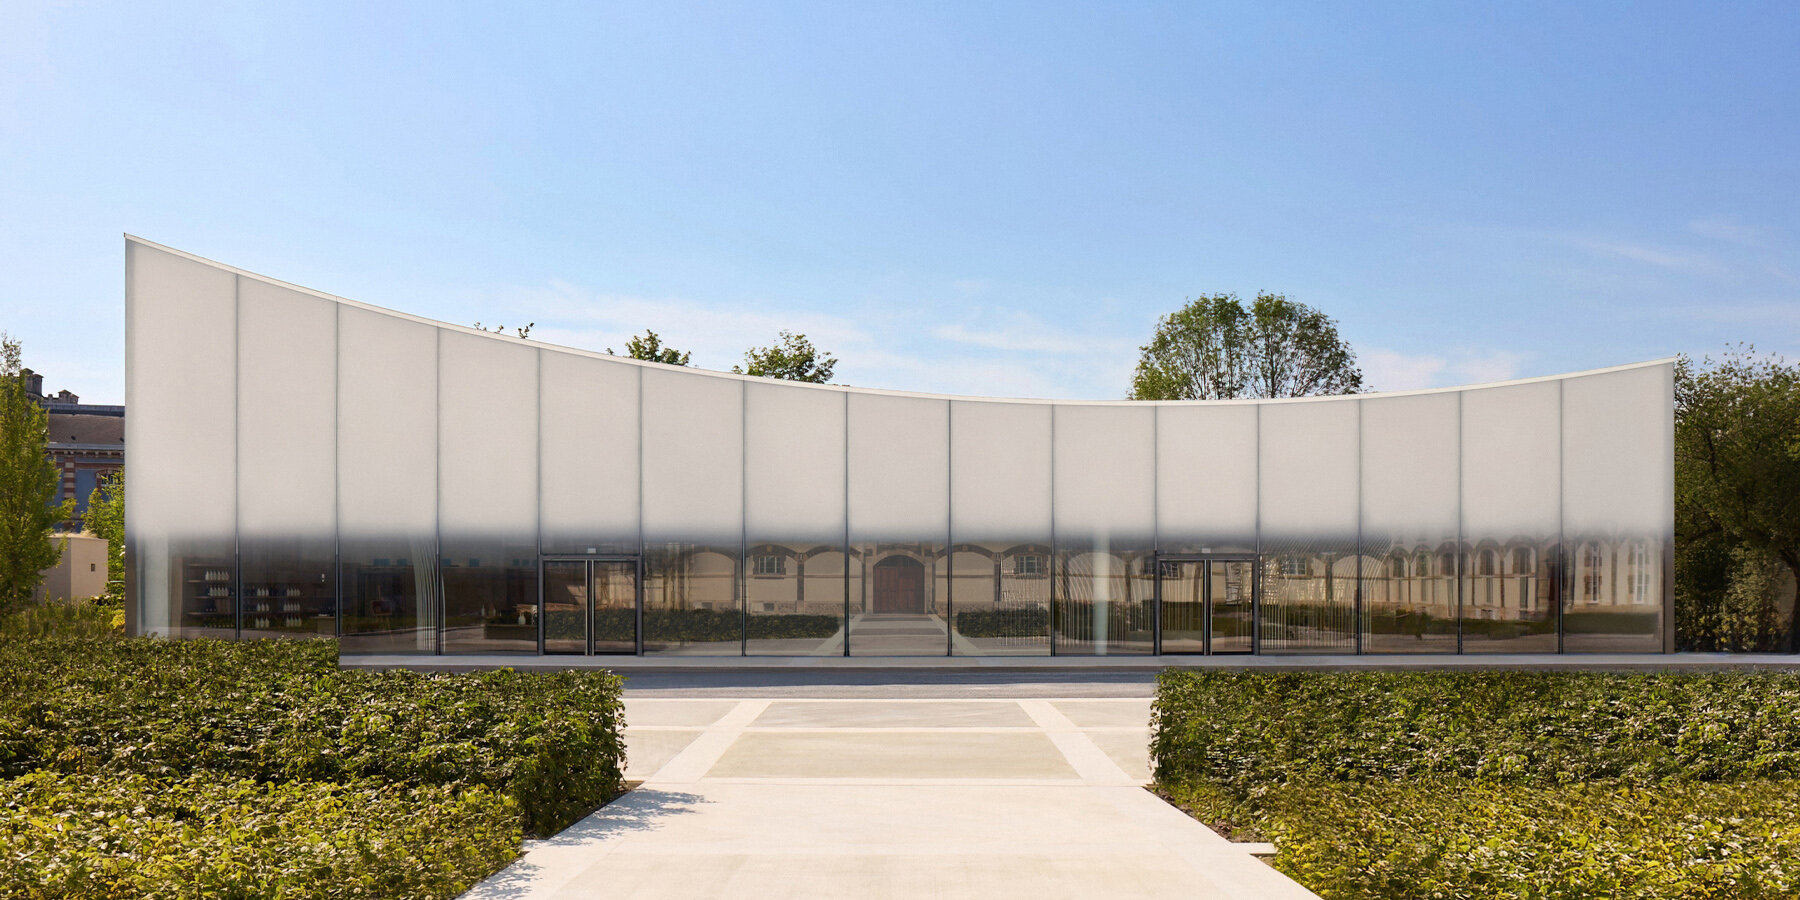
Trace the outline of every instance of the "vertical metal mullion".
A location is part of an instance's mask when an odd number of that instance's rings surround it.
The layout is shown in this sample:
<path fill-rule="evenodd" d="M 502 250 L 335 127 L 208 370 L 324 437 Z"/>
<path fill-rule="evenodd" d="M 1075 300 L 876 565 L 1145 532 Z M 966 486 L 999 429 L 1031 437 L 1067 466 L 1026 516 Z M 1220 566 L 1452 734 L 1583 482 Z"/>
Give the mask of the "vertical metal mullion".
<path fill-rule="evenodd" d="M 1564 612 L 1573 587 L 1572 583 L 1574 567 L 1568 564 L 1565 499 L 1566 495 L 1566 468 L 1565 388 L 1566 380 L 1558 379 L 1557 427 L 1558 431 L 1558 467 L 1557 472 L 1558 494 L 1558 526 L 1554 572 L 1557 588 L 1555 600 L 1556 610 L 1557 653 L 1566 653 L 1566 626 Z"/>
<path fill-rule="evenodd" d="M 850 392 L 845 390 L 842 394 L 844 402 L 844 460 L 842 481 L 843 499 L 843 543 L 842 548 L 843 570 L 843 615 L 842 619 L 843 643 L 842 656 L 850 657 L 850 612 L 851 608 L 850 585 L 850 471 L 851 462 L 850 445 Z"/>
<path fill-rule="evenodd" d="M 644 366 L 632 366 L 636 380 L 637 405 L 636 412 L 637 450 L 635 463 L 637 482 L 637 513 L 636 517 L 637 533 L 636 549 L 639 561 L 638 565 L 639 581 L 637 588 L 638 608 L 638 646 L 640 656 L 647 650 L 644 632 L 644 609 L 647 594 L 644 585 L 647 566 L 644 561 L 648 553 L 645 541 L 644 518 L 644 403 Z"/>
<path fill-rule="evenodd" d="M 1051 507 L 1049 560 L 1052 592 L 1050 600 L 1050 614 L 1047 618 L 1051 657 L 1058 656 L 1058 630 L 1056 626 L 1059 602 L 1057 587 L 1060 573 L 1063 592 L 1066 596 L 1068 589 L 1067 569 L 1062 559 L 1057 538 L 1056 471 L 1056 447 L 1055 442 L 1057 405 L 1050 403 L 1049 454 L 1049 491 Z"/>
<path fill-rule="evenodd" d="M 740 609 L 740 656 L 747 656 L 748 607 L 747 542 L 748 496 L 747 483 L 748 479 L 747 460 L 748 450 L 747 433 L 748 407 L 747 378 L 739 379 L 740 389 L 740 540 L 737 562 L 734 568 L 734 592 L 737 596 Z"/>
<path fill-rule="evenodd" d="M 1152 655 L 1162 655 L 1163 607 L 1162 572 L 1160 534 L 1160 421 L 1161 405 L 1150 406 L 1152 420 L 1152 552 L 1150 558 L 1153 594 L 1151 599 Z"/>
<path fill-rule="evenodd" d="M 946 498 L 945 543 L 942 557 L 945 567 L 945 601 L 944 605 L 946 636 L 945 657 L 953 656 L 955 619 L 954 602 L 954 557 L 955 551 L 954 514 L 954 440 L 952 406 L 953 401 L 946 400 L 944 404 L 946 415 Z"/>
<path fill-rule="evenodd" d="M 436 573 L 431 586 L 433 595 L 431 602 L 434 609 L 433 634 L 433 655 L 442 655 L 443 623 L 446 609 L 444 559 L 444 546 L 442 520 L 443 485 L 442 480 L 443 409 L 442 396 L 442 345 L 443 329 L 434 327 L 434 491 L 434 540 L 432 546 L 431 572 Z M 425 604 L 417 604 L 416 608 L 422 612 Z"/>
<path fill-rule="evenodd" d="M 341 511 L 342 480 L 341 447 L 341 381 L 342 304 L 333 300 L 334 335 L 333 384 L 333 579 L 336 636 L 340 642 L 339 651 L 341 656 L 342 649 L 344 606 Z"/>
<path fill-rule="evenodd" d="M 242 275 L 233 275 L 233 298 L 233 426 L 232 430 L 233 452 L 233 533 L 232 598 L 235 614 L 234 640 L 242 640 L 244 614 L 241 539 L 241 414 L 241 287 Z"/>
<path fill-rule="evenodd" d="M 1352 596 L 1353 614 L 1354 650 L 1357 655 L 1364 654 L 1364 619 L 1365 599 L 1363 595 L 1364 523 L 1364 500 L 1365 460 L 1364 443 L 1366 439 L 1363 411 L 1364 401 L 1359 399 L 1354 401 L 1357 415 L 1356 524 L 1354 583 Z"/>
<path fill-rule="evenodd" d="M 1458 565 L 1460 569 L 1461 552 L 1467 530 L 1465 520 L 1465 495 L 1466 489 L 1464 475 L 1465 469 L 1464 458 L 1464 391 L 1457 391 L 1457 523 L 1455 541 L 1456 541 Z M 1465 641 L 1461 600 L 1461 579 L 1459 574 L 1458 579 L 1456 641 L 1456 653 L 1460 655 L 1465 652 Z"/>
<path fill-rule="evenodd" d="M 1262 543 L 1262 512 L 1261 427 L 1261 416 L 1263 405 L 1259 402 L 1254 405 L 1255 414 L 1254 455 L 1254 476 L 1256 483 L 1253 547 L 1252 575 L 1251 579 L 1252 655 L 1262 655 L 1261 626 L 1263 550 Z"/>

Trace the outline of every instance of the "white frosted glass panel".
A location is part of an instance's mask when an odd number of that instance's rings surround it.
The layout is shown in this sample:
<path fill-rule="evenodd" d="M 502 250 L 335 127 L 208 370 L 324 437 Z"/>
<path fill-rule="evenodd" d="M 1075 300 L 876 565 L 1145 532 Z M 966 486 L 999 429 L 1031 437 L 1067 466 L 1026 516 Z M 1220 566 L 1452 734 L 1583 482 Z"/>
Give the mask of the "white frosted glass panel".
<path fill-rule="evenodd" d="M 643 523 L 647 541 L 670 540 L 738 546 L 741 537 L 742 511 L 743 385 L 736 379 L 647 368 L 643 369 Z"/>
<path fill-rule="evenodd" d="M 441 529 L 446 538 L 467 536 L 498 537 L 535 546 L 537 519 L 537 351 L 521 340 L 497 337 L 487 338 L 443 329 L 440 348 L 439 454 L 441 468 Z"/>
<path fill-rule="evenodd" d="M 949 429 L 947 401 L 853 393 L 849 397 L 849 519 L 852 538 L 885 541 L 946 541 L 948 525 Z"/>
<path fill-rule="evenodd" d="M 1454 552 L 1458 535 L 1459 455 L 1458 394 L 1452 393 L 1362 399 L 1362 512 L 1361 564 L 1363 649 L 1367 652 L 1455 652 L 1458 610 L 1454 571 L 1440 575 L 1430 563 L 1439 553 Z"/>
<path fill-rule="evenodd" d="M 1051 405 L 957 401 L 951 403 L 952 476 L 952 532 L 956 541 L 1048 542 L 1051 531 Z"/>
<path fill-rule="evenodd" d="M 153 634 L 210 633 L 235 627 L 230 595 L 211 596 L 212 591 L 230 592 L 226 577 L 206 586 L 204 577 L 228 572 L 234 564 L 235 500 L 236 275 L 215 267 L 127 241 L 127 401 L 132 413 L 126 421 L 132 497 L 127 509 L 129 538 L 139 568 L 136 581 L 140 630 Z M 209 595 L 203 602 L 188 585 L 196 580 Z"/>
<path fill-rule="evenodd" d="M 1560 407 L 1558 382 L 1544 382 L 1463 391 L 1462 429 L 1463 483 L 1463 530 L 1469 539 L 1491 538 L 1504 540 L 1516 537 L 1554 538 L 1559 531 L 1560 480 Z"/>
<path fill-rule="evenodd" d="M 1564 445 L 1564 522 L 1570 534 L 1666 534 L 1672 526 L 1672 368 L 1662 365 L 1564 380 L 1563 408 Z"/>
<path fill-rule="evenodd" d="M 1456 537 L 1458 518 L 1459 447 L 1458 394 L 1437 393 L 1424 395 L 1362 399 L 1362 504 L 1364 539 L 1376 541 L 1438 542 Z"/>
<path fill-rule="evenodd" d="M 746 384 L 745 411 L 745 465 L 746 527 L 752 543 L 760 539 L 805 540 L 842 544 L 845 518 L 845 393 L 751 381 Z"/>
<path fill-rule="evenodd" d="M 1257 513 L 1257 412 L 1253 405 L 1163 406 L 1157 408 L 1157 512 L 1159 543 L 1164 552 L 1255 548 Z"/>
<path fill-rule="evenodd" d="M 1141 406 L 1070 406 L 1054 407 L 1054 517 L 1058 546 L 1090 546 L 1149 545 L 1155 538 L 1155 409 Z"/>
<path fill-rule="evenodd" d="M 1359 469 L 1357 464 L 1358 400 L 1349 399 L 1305 402 L 1273 403 L 1260 407 L 1260 480 L 1261 526 L 1264 536 L 1288 539 L 1349 541 L 1356 535 Z"/>
<path fill-rule="evenodd" d="M 340 309 L 338 450 L 340 522 L 344 537 L 435 535 L 437 522 L 437 328 L 351 306 Z"/>
<path fill-rule="evenodd" d="M 241 283 L 238 334 L 241 354 L 238 395 L 239 524 L 245 537 L 276 536 L 332 537 L 334 527 L 336 360 L 336 305 L 330 301 L 246 277 Z"/>
<path fill-rule="evenodd" d="M 1672 538 L 1672 369 L 1665 364 L 1564 380 L 1563 386 L 1564 542 L 1567 578 L 1563 607 L 1564 650 L 1580 652 L 1653 652 L 1663 648 L 1668 558 L 1666 550 Z"/>
<path fill-rule="evenodd" d="M 541 349 L 542 537 L 545 553 L 637 552 L 639 497 L 639 366 Z"/>

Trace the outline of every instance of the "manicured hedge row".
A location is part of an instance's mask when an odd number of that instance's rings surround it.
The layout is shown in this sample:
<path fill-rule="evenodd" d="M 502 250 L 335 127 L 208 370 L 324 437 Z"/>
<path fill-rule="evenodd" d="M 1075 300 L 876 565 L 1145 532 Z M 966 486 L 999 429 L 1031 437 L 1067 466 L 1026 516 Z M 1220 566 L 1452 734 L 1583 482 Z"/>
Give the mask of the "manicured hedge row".
<path fill-rule="evenodd" d="M 1197 785 L 1166 786 L 1169 797 L 1205 821 L 1253 819 L 1279 849 L 1273 865 L 1329 900 L 1392 900 L 1396 898 L 1471 900 L 1605 897 L 1614 900 L 1664 900 L 1668 898 L 1790 898 L 1800 895 L 1800 782 L 1673 783 L 1651 788 L 1606 784 L 1486 783 L 1469 779 L 1428 779 L 1420 783 L 1298 783 L 1270 788 L 1240 799 Z"/>
<path fill-rule="evenodd" d="M 24 900 L 224 897 L 255 898 L 452 898 L 515 858 L 520 840 L 518 812 L 510 800 L 487 789 L 303 782 L 268 784 L 202 774 L 165 782 L 136 774 L 64 775 L 42 772 L 0 782 L 0 896 Z"/>
<path fill-rule="evenodd" d="M 1293 781 L 1372 781 L 1435 775 L 1544 782 L 1615 780 L 1647 785 L 1669 780 L 1715 781 L 1800 777 L 1800 675 L 1759 673 L 1627 674 L 1555 672 L 1240 673 L 1173 671 L 1163 673 L 1154 707 L 1153 760 L 1160 782 L 1207 780 L 1236 791 Z"/>
<path fill-rule="evenodd" d="M 1017 609 L 983 610 L 959 612 L 954 614 L 955 624 L 958 634 L 966 638 L 997 638 L 1043 636 L 1048 634 L 1049 622 L 1049 610 L 1042 607 L 1028 607 Z"/>
<path fill-rule="evenodd" d="M 521 673 L 508 670 L 460 675 L 339 670 L 334 642 L 251 642 L 41 639 L 1 644 L 0 775 L 16 776 L 40 769 L 68 774 L 135 773 L 168 779 L 200 772 L 270 782 L 371 780 L 405 786 L 484 787 L 515 800 L 526 832 L 543 836 L 566 826 L 620 791 L 622 761 L 620 679 L 600 672 Z"/>

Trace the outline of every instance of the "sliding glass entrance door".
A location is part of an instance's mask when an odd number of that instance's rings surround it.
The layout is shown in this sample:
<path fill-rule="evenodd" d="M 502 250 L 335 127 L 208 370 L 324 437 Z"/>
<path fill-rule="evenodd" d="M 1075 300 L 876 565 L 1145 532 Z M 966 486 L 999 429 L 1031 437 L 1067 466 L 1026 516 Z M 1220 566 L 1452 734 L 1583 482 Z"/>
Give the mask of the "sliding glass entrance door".
<path fill-rule="evenodd" d="M 1204 558 L 1165 558 L 1159 562 L 1160 633 L 1159 652 L 1167 654 L 1218 654 L 1251 653 L 1254 648 L 1254 561 L 1247 558 L 1236 559 Z"/>
<path fill-rule="evenodd" d="M 630 654 L 638 652 L 638 567 L 636 559 L 556 559 L 543 561 L 543 601 L 540 651 L 547 654 Z"/>

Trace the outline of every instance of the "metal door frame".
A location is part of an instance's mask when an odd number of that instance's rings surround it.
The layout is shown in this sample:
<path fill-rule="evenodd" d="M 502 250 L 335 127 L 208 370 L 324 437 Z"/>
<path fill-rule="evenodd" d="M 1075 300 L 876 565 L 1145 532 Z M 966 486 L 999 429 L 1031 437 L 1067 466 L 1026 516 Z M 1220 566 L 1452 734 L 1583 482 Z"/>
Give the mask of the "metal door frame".
<path fill-rule="evenodd" d="M 1225 553 L 1221 554 L 1184 554 L 1156 555 L 1155 560 L 1155 595 L 1156 607 L 1155 654 L 1188 656 L 1239 655 L 1258 655 L 1260 650 L 1260 615 L 1261 595 L 1256 553 Z M 1202 579 L 1202 650 L 1198 652 L 1181 652 L 1167 653 L 1163 648 L 1163 627 L 1165 620 L 1163 605 L 1164 563 L 1196 563 L 1201 565 Z M 1250 564 L 1251 620 L 1252 630 L 1249 650 L 1216 653 L 1213 644 L 1213 591 L 1211 564 L 1215 562 L 1241 562 Z"/>
<path fill-rule="evenodd" d="M 595 555 L 577 554 L 540 555 L 538 569 L 537 614 L 538 628 L 537 652 L 539 656 L 609 656 L 642 655 L 644 646 L 643 573 L 642 557 L 622 554 Z M 545 629 L 547 621 L 544 588 L 546 563 L 586 563 L 584 567 L 587 591 L 587 603 L 583 648 L 580 653 L 550 652 L 545 651 Z M 594 567 L 595 563 L 626 563 L 632 565 L 636 624 L 633 649 L 629 651 L 609 651 L 596 653 L 594 649 Z"/>

